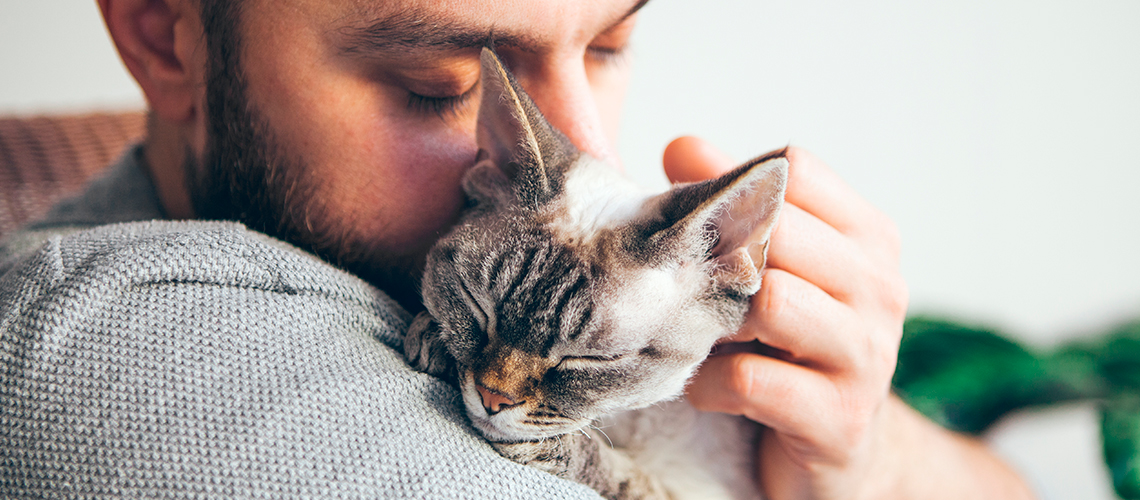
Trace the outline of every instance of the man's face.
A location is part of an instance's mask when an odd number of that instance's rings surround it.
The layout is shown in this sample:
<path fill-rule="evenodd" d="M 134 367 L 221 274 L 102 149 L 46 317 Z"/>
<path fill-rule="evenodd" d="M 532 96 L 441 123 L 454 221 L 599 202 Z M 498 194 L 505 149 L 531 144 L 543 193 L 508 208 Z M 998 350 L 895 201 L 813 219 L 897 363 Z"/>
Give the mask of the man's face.
<path fill-rule="evenodd" d="M 400 0 L 245 0 L 237 29 L 240 76 L 212 76 L 210 95 L 229 95 L 210 104 L 230 109 L 225 114 L 213 109 L 214 127 L 206 151 L 187 155 L 198 178 L 190 183 L 200 216 L 241 218 L 256 228 L 292 240 L 388 288 L 407 287 L 407 276 L 431 244 L 454 220 L 464 203 L 459 180 L 474 161 L 480 49 L 489 39 L 547 118 L 585 152 L 614 160 L 613 146 L 628 70 L 621 57 L 634 23 L 637 0 Z"/>

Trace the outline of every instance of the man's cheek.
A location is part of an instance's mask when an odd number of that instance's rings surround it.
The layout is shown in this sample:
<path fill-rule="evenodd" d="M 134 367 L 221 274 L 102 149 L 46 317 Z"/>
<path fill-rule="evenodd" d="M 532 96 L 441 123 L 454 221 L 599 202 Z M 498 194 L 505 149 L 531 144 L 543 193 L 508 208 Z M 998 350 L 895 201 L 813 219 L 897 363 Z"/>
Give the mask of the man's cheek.
<path fill-rule="evenodd" d="M 460 180 L 468 168 L 473 165 L 477 150 L 472 129 L 445 126 L 441 123 L 430 123 L 407 127 L 396 127 L 392 128 L 391 154 L 399 176 L 406 182 L 405 186 L 415 186 L 418 193 L 452 197 L 461 195 Z"/>
<path fill-rule="evenodd" d="M 455 219 L 463 205 L 463 194 L 459 184 L 463 175 L 473 163 L 477 150 L 472 133 L 450 127 L 402 126 L 392 124 L 373 137 L 371 143 L 358 149 L 359 155 L 352 168 L 340 168 L 330 204 L 351 203 L 337 211 L 343 215 L 336 224 L 350 224 L 357 237 L 400 254 L 417 251 L 430 245 Z"/>

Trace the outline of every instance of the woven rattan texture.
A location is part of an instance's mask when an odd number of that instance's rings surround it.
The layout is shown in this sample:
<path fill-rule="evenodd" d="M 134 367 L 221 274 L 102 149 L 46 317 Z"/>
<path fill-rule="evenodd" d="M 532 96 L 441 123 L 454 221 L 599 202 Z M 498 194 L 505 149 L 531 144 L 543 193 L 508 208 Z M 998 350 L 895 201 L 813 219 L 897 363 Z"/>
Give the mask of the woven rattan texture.
<path fill-rule="evenodd" d="M 42 116 L 18 118 L 0 118 L 0 238 L 20 225 L 42 215 L 57 201 L 76 192 L 95 174 L 103 170 L 121 154 L 127 145 L 141 138 L 145 131 L 145 114 L 141 112 L 124 112 L 77 115 Z"/>

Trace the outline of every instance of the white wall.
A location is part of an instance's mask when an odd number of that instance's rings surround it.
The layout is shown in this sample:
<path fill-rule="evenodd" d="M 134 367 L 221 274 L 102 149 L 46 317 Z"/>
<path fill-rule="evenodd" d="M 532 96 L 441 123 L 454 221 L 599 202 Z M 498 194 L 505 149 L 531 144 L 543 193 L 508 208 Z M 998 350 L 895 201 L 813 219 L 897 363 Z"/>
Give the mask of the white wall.
<path fill-rule="evenodd" d="M 107 36 L 96 3 L 92 0 L 0 0 L 0 113 L 30 114 L 40 112 L 87 110 L 112 110 L 141 108 L 144 102 L 136 85 L 124 68 Z"/>
<path fill-rule="evenodd" d="M 1140 315 L 1140 33 L 1140 3 L 1133 0 L 1040 1 L 1020 0 L 950 2 L 781 0 L 706 2 L 655 0 L 645 10 L 634 44 L 635 75 L 626 111 L 622 153 L 633 176 L 663 187 L 659 154 L 669 139 L 680 134 L 701 134 L 741 159 L 790 143 L 812 149 L 901 226 L 904 239 L 903 270 L 911 287 L 913 311 L 941 312 L 996 325 L 1034 343 L 1048 345 Z M 137 89 L 121 69 L 91 0 L 0 0 L 0 113 L 117 108 L 141 105 Z M 1020 418 L 1031 423 L 1003 427 L 993 438 L 1053 498 L 1111 498 L 1099 467 L 1094 417 L 1088 407 Z"/>
<path fill-rule="evenodd" d="M 811 148 L 902 227 L 905 269 L 917 311 L 947 311 L 995 323 L 1044 342 L 1140 314 L 1140 96 L 1140 3 L 1130 0 L 1070 2 L 957 0 L 953 2 L 773 0 L 708 3 L 665 0 L 647 7 L 637 40 L 637 69 L 627 111 L 623 155 L 631 168 L 658 169 L 659 153 L 670 136 L 685 133 L 704 135 L 741 159 L 789 143 Z"/>

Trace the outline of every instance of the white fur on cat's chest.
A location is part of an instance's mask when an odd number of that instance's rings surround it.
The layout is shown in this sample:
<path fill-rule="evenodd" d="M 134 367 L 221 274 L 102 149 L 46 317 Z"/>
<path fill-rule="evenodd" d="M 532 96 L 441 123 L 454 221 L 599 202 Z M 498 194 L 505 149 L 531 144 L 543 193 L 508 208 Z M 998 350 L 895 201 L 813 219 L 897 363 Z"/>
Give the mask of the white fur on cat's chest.
<path fill-rule="evenodd" d="M 656 404 L 647 408 L 629 411 L 600 419 L 598 425 L 615 447 L 623 449 L 643 470 L 657 477 L 676 500 L 750 500 L 763 498 L 756 486 L 755 477 L 756 444 L 760 425 L 738 416 L 698 411 L 683 399 Z"/>

